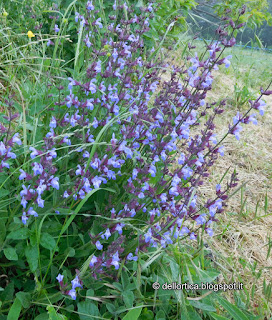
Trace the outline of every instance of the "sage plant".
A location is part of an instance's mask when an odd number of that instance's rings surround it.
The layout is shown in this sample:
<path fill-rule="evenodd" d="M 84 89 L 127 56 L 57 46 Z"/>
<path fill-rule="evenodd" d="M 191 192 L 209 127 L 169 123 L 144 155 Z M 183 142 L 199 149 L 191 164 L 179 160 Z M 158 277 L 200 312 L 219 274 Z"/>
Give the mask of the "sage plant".
<path fill-rule="evenodd" d="M 265 104 L 261 97 L 272 92 L 262 89 L 260 97 L 250 105 L 249 109 L 244 115 L 238 112 L 224 137 L 216 137 L 214 120 L 224 112 L 225 100 L 209 103 L 206 96 L 213 86 L 213 71 L 223 65 L 229 68 L 231 56 L 223 57 L 223 50 L 236 44 L 232 33 L 241 27 L 227 17 L 223 18 L 222 24 L 217 30 L 218 39 L 209 44 L 201 56 L 193 52 L 194 46 L 189 44 L 189 56 L 183 65 L 175 66 L 159 60 L 159 49 L 152 49 L 144 55 L 144 35 L 149 29 L 149 23 L 155 6 L 151 3 L 137 15 L 125 2 L 121 5 L 114 2 L 109 25 L 105 25 L 96 1 L 87 1 L 85 13 L 76 13 L 74 18 L 82 35 L 85 55 L 90 63 L 81 79 L 71 77 L 67 79 L 67 89 L 59 86 L 59 91 L 65 95 L 65 99 L 55 103 L 55 107 L 46 123 L 47 131 L 42 144 L 30 146 L 28 156 L 31 165 L 20 169 L 18 177 L 23 183 L 17 200 L 21 203 L 21 222 L 29 227 L 45 205 L 52 205 L 53 193 L 61 196 L 55 205 L 56 219 L 62 219 L 61 211 L 69 209 L 72 215 L 76 207 L 87 200 L 93 208 L 87 223 L 91 247 L 87 277 L 98 279 L 104 276 L 114 276 L 122 263 L 137 261 L 140 252 L 147 252 L 154 247 L 166 247 L 185 237 L 196 240 L 200 229 L 213 236 L 213 225 L 226 206 L 229 190 L 237 186 L 237 174 L 233 173 L 228 184 L 215 186 L 216 197 L 201 205 L 197 190 L 207 179 L 210 170 L 219 156 L 224 156 L 223 139 L 231 133 L 239 140 L 242 124 L 257 123 L 255 116 L 249 112 L 255 108 L 263 116 Z M 15 143 L 20 144 L 20 137 L 16 134 L 0 143 L 1 170 L 8 170 L 8 159 L 16 157 L 11 148 Z M 63 275 L 59 273 L 57 280 L 63 293 L 76 300 L 77 289 L 83 286 L 79 271 L 70 285 L 63 283 Z M 91 201 L 96 194 L 104 194 L 103 201 L 97 204 Z M 75 215 L 74 223 L 82 222 L 82 217 Z M 54 29 L 55 33 L 60 32 L 57 23 Z M 169 80 L 162 77 L 167 71 Z M 2 132 L 8 131 L 2 126 Z"/>

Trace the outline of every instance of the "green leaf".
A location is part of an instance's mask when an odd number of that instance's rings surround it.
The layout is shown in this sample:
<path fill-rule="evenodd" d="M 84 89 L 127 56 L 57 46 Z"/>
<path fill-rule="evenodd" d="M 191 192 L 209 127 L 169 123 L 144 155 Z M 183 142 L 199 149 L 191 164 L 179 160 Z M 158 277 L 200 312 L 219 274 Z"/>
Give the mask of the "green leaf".
<path fill-rule="evenodd" d="M 26 258 L 29 265 L 31 271 L 34 272 L 37 270 L 38 266 L 38 259 L 39 253 L 38 255 L 38 250 L 37 246 L 31 247 L 33 246 L 28 246 L 27 248 L 26 246 L 25 252 Z"/>
<path fill-rule="evenodd" d="M 239 309 L 234 305 L 229 302 L 225 299 L 219 295 L 218 294 L 217 299 L 219 303 L 229 314 L 230 315 L 235 319 L 233 320 L 249 320 L 247 316 Z"/>
<path fill-rule="evenodd" d="M 195 308 L 200 309 L 204 311 L 210 311 L 215 312 L 216 310 L 216 308 L 215 308 L 211 305 L 197 301 L 192 301 L 194 300 L 190 301 L 189 300 L 190 305 L 191 305 Z"/>
<path fill-rule="evenodd" d="M 56 245 L 56 241 L 55 240 L 50 234 L 46 233 L 42 233 L 40 240 L 40 244 L 45 248 L 49 250 L 53 250 L 54 249 Z"/>
<path fill-rule="evenodd" d="M 144 308 L 141 314 L 139 319 L 142 320 L 152 320 L 154 319 L 154 315 L 152 311 L 147 309 L 148 308 Z"/>
<path fill-rule="evenodd" d="M 111 303 L 106 303 L 106 307 L 111 314 L 115 314 L 114 313 L 116 309 L 115 305 Z"/>
<path fill-rule="evenodd" d="M 255 34 L 254 37 L 255 35 L 255 39 L 259 48 L 263 48 L 263 45 L 259 37 Z"/>
<path fill-rule="evenodd" d="M 19 299 L 17 297 L 14 301 L 14 302 L 9 311 L 7 318 L 7 320 L 18 320 L 21 312 L 22 306 L 22 305 Z"/>
<path fill-rule="evenodd" d="M 21 292 L 16 293 L 16 297 L 20 300 L 21 303 L 24 308 L 29 308 L 31 301 L 31 297 L 30 293 L 26 292 L 25 292 L 19 291 Z"/>
<path fill-rule="evenodd" d="M 0 189 L 0 200 L 3 196 L 4 197 L 10 194 L 10 192 L 9 191 L 4 189 Z"/>
<path fill-rule="evenodd" d="M 70 257 L 74 257 L 75 255 L 75 249 L 71 247 L 69 247 L 65 250 L 64 255 Z"/>
<path fill-rule="evenodd" d="M 159 310 L 157 314 L 156 313 L 156 318 L 154 319 L 159 320 L 165 320 L 165 314 L 163 310 Z"/>
<path fill-rule="evenodd" d="M 17 261 L 18 260 L 18 256 L 16 252 L 16 249 L 11 247 L 7 248 L 4 249 L 4 254 L 8 260 L 13 260 Z"/>
<path fill-rule="evenodd" d="M 80 203 L 77 206 L 73 214 L 72 213 L 68 220 L 64 225 L 61 230 L 60 235 L 62 235 L 68 228 L 77 214 L 80 210 L 84 204 L 89 198 L 89 197 L 95 193 L 100 190 L 106 190 L 111 192 L 115 192 L 114 190 L 107 188 L 98 188 L 91 191 L 86 195 L 84 199 L 82 199 Z"/>
<path fill-rule="evenodd" d="M 127 272 L 123 269 L 121 275 L 122 287 L 123 285 L 124 290 L 126 290 L 130 282 Z"/>
<path fill-rule="evenodd" d="M 136 3 L 136 7 L 144 7 L 144 5 L 143 0 L 138 0 L 137 5 Z"/>
<path fill-rule="evenodd" d="M 78 309 L 80 320 L 97 320 L 97 316 L 98 318 L 100 315 L 99 311 L 96 305 L 92 302 L 88 300 L 83 302 L 78 303 Z M 96 317 L 91 317 L 94 316 Z"/>
<path fill-rule="evenodd" d="M 137 308 L 137 307 L 133 309 L 128 312 L 123 319 L 124 320 L 137 320 L 139 317 L 141 313 L 142 309 L 142 307 Z"/>
<path fill-rule="evenodd" d="M 49 306 L 47 307 L 49 318 L 49 320 L 67 320 L 67 317 L 63 315 L 57 313 L 53 306 Z"/>
<path fill-rule="evenodd" d="M 34 318 L 36 319 L 33 320 L 49 320 L 49 316 L 48 313 L 43 313 L 41 314 Z"/>
<path fill-rule="evenodd" d="M 131 308 L 133 307 L 134 295 L 132 291 L 129 291 L 127 290 L 122 293 L 123 299 L 127 308 Z"/>
<path fill-rule="evenodd" d="M 14 282 L 10 282 L 6 287 L 3 292 L 1 292 L 0 298 L 2 301 L 6 301 L 13 300 L 14 290 Z"/>
<path fill-rule="evenodd" d="M 213 312 L 209 314 L 216 320 L 228 320 L 230 319 L 223 316 L 217 314 Z"/>
<path fill-rule="evenodd" d="M 6 228 L 5 223 L 1 218 L 0 223 L 0 246 L 2 246 L 3 242 L 4 242 L 6 234 Z"/>
<path fill-rule="evenodd" d="M 23 240 L 28 238 L 30 234 L 30 232 L 28 228 L 21 228 L 21 229 L 10 232 L 7 236 L 7 239 L 16 240 Z"/>

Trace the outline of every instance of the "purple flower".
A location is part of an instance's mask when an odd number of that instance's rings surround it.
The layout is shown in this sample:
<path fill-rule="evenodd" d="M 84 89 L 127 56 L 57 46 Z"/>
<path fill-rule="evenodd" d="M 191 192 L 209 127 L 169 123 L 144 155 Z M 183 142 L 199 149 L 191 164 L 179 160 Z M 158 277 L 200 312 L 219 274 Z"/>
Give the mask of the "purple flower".
<path fill-rule="evenodd" d="M 22 219 L 22 223 L 25 225 L 27 223 L 28 217 L 27 217 L 25 212 L 23 212 L 23 214 L 21 218 Z"/>
<path fill-rule="evenodd" d="M 96 256 L 94 255 L 93 255 L 90 261 L 90 262 L 89 266 L 91 267 L 95 266 L 94 265 L 98 260 Z"/>
<path fill-rule="evenodd" d="M 71 282 L 72 286 L 72 289 L 76 289 L 78 287 L 82 288 L 82 286 L 79 279 L 78 274 Z"/>
<path fill-rule="evenodd" d="M 59 190 L 59 181 L 58 183 L 59 178 L 57 177 L 55 177 L 51 176 L 52 180 L 50 182 L 51 186 L 56 189 Z"/>
<path fill-rule="evenodd" d="M 46 190 L 46 186 L 47 185 L 43 184 L 44 180 L 40 180 L 40 183 L 36 190 L 38 195 L 40 195 Z"/>
<path fill-rule="evenodd" d="M 98 250 L 102 250 L 103 249 L 103 245 L 99 242 L 101 241 L 96 241 L 96 243 L 95 244 Z"/>
<path fill-rule="evenodd" d="M 101 18 L 98 18 L 95 23 L 95 26 L 96 24 L 99 28 L 103 28 L 103 26 L 101 22 Z"/>
<path fill-rule="evenodd" d="M 117 250 L 115 254 L 113 254 L 112 259 L 111 265 L 113 265 L 117 271 L 118 268 L 119 270 L 119 263 L 120 259 L 119 258 L 119 254 Z"/>
<path fill-rule="evenodd" d="M 256 114 L 253 114 L 248 117 L 248 122 L 251 122 L 255 125 L 259 124 L 258 123 L 258 122 L 255 117 L 256 117 Z"/>
<path fill-rule="evenodd" d="M 54 42 L 53 41 L 49 39 L 47 43 L 47 46 L 54 45 Z"/>
<path fill-rule="evenodd" d="M 190 230 L 186 227 L 185 226 L 181 228 L 180 232 L 180 236 L 182 236 L 186 234 L 189 234 L 190 232 Z"/>
<path fill-rule="evenodd" d="M 171 183 L 171 187 L 172 186 L 176 187 L 180 182 L 181 180 L 177 175 L 176 173 Z"/>
<path fill-rule="evenodd" d="M 54 116 L 52 116 L 49 126 L 51 128 L 56 128 L 57 124 L 56 120 Z"/>
<path fill-rule="evenodd" d="M 152 5 L 154 4 L 150 3 L 152 4 L 149 4 L 147 9 L 148 9 L 149 12 L 152 12 L 153 10 Z"/>
<path fill-rule="evenodd" d="M 161 157 L 163 161 L 165 161 L 167 157 L 167 156 L 164 150 L 161 152 Z"/>
<path fill-rule="evenodd" d="M 34 174 L 35 176 L 43 173 L 43 166 L 39 163 L 35 162 L 33 168 Z"/>
<path fill-rule="evenodd" d="M 123 7 L 125 10 L 128 10 L 128 6 L 127 6 L 126 2 L 124 2 Z"/>
<path fill-rule="evenodd" d="M 34 147 L 30 147 L 29 150 L 33 152 L 30 154 L 31 159 L 33 159 L 38 155 L 40 154 L 38 152 Z"/>
<path fill-rule="evenodd" d="M 138 256 L 133 256 L 132 252 L 131 254 L 130 252 L 127 257 L 127 260 L 131 260 L 136 261 L 138 260 Z"/>
<path fill-rule="evenodd" d="M 1 164 L 1 166 L 4 167 L 9 168 L 10 167 L 8 163 L 3 161 L 2 159 Z"/>
<path fill-rule="evenodd" d="M 10 148 L 9 148 L 7 153 L 7 157 L 12 159 L 16 159 L 16 154 L 10 151 L 12 149 Z"/>
<path fill-rule="evenodd" d="M 68 198 L 69 196 L 68 192 L 66 190 L 63 195 L 63 198 Z"/>
<path fill-rule="evenodd" d="M 237 140 L 240 140 L 240 133 L 243 129 L 240 123 L 238 123 L 232 131 L 231 133 L 234 134 Z"/>
<path fill-rule="evenodd" d="M 112 56 L 114 60 L 114 63 L 118 57 L 118 53 L 116 48 L 114 48 L 112 54 Z"/>
<path fill-rule="evenodd" d="M 28 211 L 28 215 L 33 215 L 34 217 L 38 217 L 38 216 L 37 212 L 33 210 L 33 207 L 30 207 Z"/>
<path fill-rule="evenodd" d="M 181 153 L 179 158 L 178 161 L 179 166 L 180 165 L 184 164 L 185 160 L 185 155 Z"/>
<path fill-rule="evenodd" d="M 19 177 L 19 180 L 22 180 L 26 178 L 27 176 L 25 171 L 21 169 L 18 170 L 21 172 L 21 173 Z"/>
<path fill-rule="evenodd" d="M 166 193 L 162 193 L 160 196 L 161 201 L 162 203 L 166 203 L 167 199 L 167 197 Z"/>
<path fill-rule="evenodd" d="M 197 224 L 198 225 L 202 225 L 206 222 L 205 215 L 205 214 L 198 216 L 195 220 Z"/>
<path fill-rule="evenodd" d="M 0 154 L 3 156 L 6 152 L 7 150 L 3 142 L 0 142 Z"/>
<path fill-rule="evenodd" d="M 184 175 L 183 177 L 185 180 L 192 176 L 193 172 L 193 171 L 189 166 L 185 165 L 185 166 L 182 170 L 183 175 Z"/>
<path fill-rule="evenodd" d="M 63 280 L 64 278 L 64 276 L 60 274 L 59 274 L 58 275 L 56 278 L 60 284 Z"/>
<path fill-rule="evenodd" d="M 82 175 L 83 172 L 81 166 L 79 165 L 77 165 L 77 169 L 78 168 L 75 173 L 77 175 Z"/>
<path fill-rule="evenodd" d="M 230 62 L 231 61 L 227 60 L 232 58 L 232 55 L 227 56 L 225 59 L 224 57 L 223 63 L 224 63 L 226 68 L 228 68 L 230 66 Z"/>
<path fill-rule="evenodd" d="M 97 60 L 99 61 L 97 62 L 95 68 L 94 69 L 97 73 L 101 73 L 101 60 Z"/>
<path fill-rule="evenodd" d="M 214 233 L 212 229 L 211 228 L 207 228 L 205 229 L 208 234 L 208 235 L 212 237 Z"/>
<path fill-rule="evenodd" d="M 71 289 L 68 293 L 68 295 L 70 295 L 73 300 L 76 300 L 76 290 L 75 289 Z"/>
<path fill-rule="evenodd" d="M 263 100 L 259 100 L 257 110 L 259 110 L 260 115 L 263 116 L 264 114 L 265 109 L 266 105 L 266 104 Z"/>
<path fill-rule="evenodd" d="M 148 232 L 144 234 L 146 244 L 147 243 L 149 243 L 152 239 L 152 231 L 150 227 L 148 231 Z"/>
<path fill-rule="evenodd" d="M 93 10 L 95 9 L 93 5 L 92 1 L 88 1 L 87 4 L 86 8 L 87 6 L 87 10 L 90 10 L 88 11 Z"/>
<path fill-rule="evenodd" d="M 38 196 L 36 201 L 37 201 L 38 206 L 42 208 L 44 207 L 44 200 L 39 196 Z"/>
<path fill-rule="evenodd" d="M 222 156 L 224 156 L 224 146 L 220 146 L 218 149 L 218 153 Z"/>
<path fill-rule="evenodd" d="M 116 231 L 120 234 L 122 234 L 122 228 L 126 225 L 122 223 L 118 224 L 117 224 L 115 228 Z"/>
<path fill-rule="evenodd" d="M 63 139 L 63 142 L 67 144 L 67 145 L 71 145 L 71 141 L 66 135 Z"/>
<path fill-rule="evenodd" d="M 196 236 L 193 231 L 190 235 L 190 239 L 192 240 L 196 240 Z"/>
<path fill-rule="evenodd" d="M 94 79 L 90 82 L 89 87 L 89 89 L 87 90 L 91 91 L 92 94 L 95 94 L 97 90 L 96 87 L 96 85 L 94 83 L 95 79 Z"/>
<path fill-rule="evenodd" d="M 57 24 L 55 24 L 54 29 L 55 33 L 58 33 L 60 30 Z"/>
<path fill-rule="evenodd" d="M 81 17 L 79 13 L 77 11 L 75 14 L 75 22 L 78 22 L 78 19 Z"/>
<path fill-rule="evenodd" d="M 88 35 L 87 34 L 84 40 L 85 43 L 88 48 L 89 48 L 93 45 L 92 44 L 90 40 Z"/>
<path fill-rule="evenodd" d="M 20 133 L 16 133 L 16 135 L 15 133 L 12 139 L 13 142 L 19 144 L 17 145 L 22 145 L 22 143 L 20 139 L 18 138 L 19 134 Z"/>
<path fill-rule="evenodd" d="M 101 238 L 104 239 L 106 238 L 107 241 L 108 239 L 111 235 L 111 233 L 108 227 L 105 233 L 101 235 Z"/>
<path fill-rule="evenodd" d="M 141 200 L 142 199 L 145 197 L 143 192 L 140 192 L 138 196 Z"/>
<path fill-rule="evenodd" d="M 155 177 L 156 175 L 156 167 L 154 165 L 150 165 L 152 166 L 150 167 L 148 172 L 150 173 L 152 177 Z"/>
<path fill-rule="evenodd" d="M 91 180 L 95 189 L 99 188 L 102 182 L 102 180 L 103 178 L 96 176 L 92 179 Z"/>

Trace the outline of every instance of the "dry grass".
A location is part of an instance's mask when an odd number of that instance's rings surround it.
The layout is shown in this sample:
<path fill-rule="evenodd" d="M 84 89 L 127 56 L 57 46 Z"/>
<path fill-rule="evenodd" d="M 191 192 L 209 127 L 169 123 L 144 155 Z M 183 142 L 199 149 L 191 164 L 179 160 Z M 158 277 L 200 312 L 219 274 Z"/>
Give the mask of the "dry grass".
<path fill-rule="evenodd" d="M 268 106 L 264 117 L 258 116 L 258 126 L 251 124 L 245 126 L 239 142 L 231 135 L 224 141 L 225 151 L 224 157 L 220 157 L 210 173 L 210 179 L 200 191 L 204 194 L 213 193 L 214 186 L 219 181 L 226 169 L 230 168 L 231 173 L 235 168 L 239 174 L 240 186 L 245 184 L 241 191 L 236 193 L 228 202 L 228 208 L 225 214 L 221 216 L 216 235 L 211 239 L 207 239 L 209 245 L 217 255 L 218 262 L 226 268 L 225 272 L 226 280 L 232 280 L 243 282 L 246 289 L 250 295 L 254 285 L 256 285 L 255 293 L 251 300 L 252 309 L 264 306 L 266 298 L 263 292 L 263 279 L 268 283 L 272 283 L 272 275 L 270 269 L 272 265 L 272 254 L 267 259 L 269 237 L 272 237 L 272 194 L 271 190 L 272 174 L 272 98 L 265 98 Z M 233 95 L 232 90 L 236 79 L 219 73 L 215 78 L 215 89 L 209 99 L 215 100 L 220 97 Z M 218 136 L 222 136 L 226 132 L 227 124 L 232 121 L 232 117 L 236 114 L 237 110 L 233 110 L 230 105 L 229 108 L 216 122 Z M 232 300 L 234 295 L 231 291 L 225 294 Z M 262 273 L 257 280 L 257 274 L 261 269 Z M 267 307 L 272 308 L 272 303 L 267 302 Z M 266 196 L 267 198 L 267 206 L 264 210 Z M 254 271 L 254 262 L 258 262 Z M 255 215 L 257 206 L 257 215 Z"/>
<path fill-rule="evenodd" d="M 233 281 L 243 282 L 245 290 L 244 300 L 247 300 L 256 314 L 264 314 L 268 316 L 272 309 L 272 302 L 268 301 L 263 291 L 263 280 L 272 284 L 272 253 L 267 258 L 269 237 L 272 238 L 272 193 L 271 188 L 272 178 L 272 96 L 263 98 L 267 103 L 267 110 L 264 116 L 258 116 L 258 125 L 244 125 L 240 141 L 237 141 L 233 135 L 227 137 L 223 144 L 225 148 L 225 156 L 219 158 L 216 164 L 212 167 L 209 179 L 199 191 L 199 196 L 203 199 L 211 198 L 215 193 L 215 186 L 220 180 L 227 168 L 230 168 L 229 174 L 236 168 L 242 189 L 229 199 L 228 207 L 225 213 L 219 217 L 219 222 L 216 228 L 215 236 L 211 238 L 206 237 L 207 243 L 215 256 L 217 265 L 223 270 L 221 282 L 229 283 Z M 212 90 L 207 99 L 211 102 L 234 96 L 234 83 L 243 85 L 242 78 L 238 79 L 233 75 L 228 75 L 217 70 Z M 224 113 L 215 121 L 218 137 L 222 137 L 228 130 L 228 123 L 232 123 L 232 118 L 238 112 L 230 104 Z M 225 292 L 229 300 L 234 301 L 233 291 Z M 240 73 L 247 69 L 246 65 L 240 66 Z M 169 76 L 166 72 L 164 79 L 169 81 Z M 177 58 L 177 53 L 173 60 L 180 62 Z"/>

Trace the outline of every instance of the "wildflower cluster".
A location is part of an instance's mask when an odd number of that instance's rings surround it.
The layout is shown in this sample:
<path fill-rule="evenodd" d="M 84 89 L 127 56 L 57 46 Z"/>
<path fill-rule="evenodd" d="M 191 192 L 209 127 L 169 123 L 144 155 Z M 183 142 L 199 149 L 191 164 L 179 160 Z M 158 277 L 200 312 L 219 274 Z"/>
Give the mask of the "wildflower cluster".
<path fill-rule="evenodd" d="M 90 273 L 95 279 L 119 269 L 121 262 L 137 261 L 139 251 L 146 251 L 153 247 L 166 246 L 185 236 L 193 240 L 197 239 L 197 229 L 203 229 L 212 237 L 212 225 L 218 214 L 223 212 L 230 189 L 237 185 L 237 177 L 234 173 L 226 186 L 216 185 L 216 198 L 207 200 L 204 205 L 200 205 L 197 190 L 209 175 L 209 170 L 219 156 L 224 156 L 223 148 L 217 140 L 214 122 L 215 117 L 224 112 L 225 100 L 208 104 L 206 95 L 212 88 L 213 79 L 212 72 L 221 65 L 230 66 L 230 56 L 222 58 L 223 48 L 233 46 L 236 40 L 225 31 L 229 24 L 234 30 L 240 27 L 230 22 L 217 30 L 220 39 L 207 47 L 207 54 L 200 58 L 197 54 L 191 55 L 183 66 L 176 66 L 152 59 L 157 52 L 149 52 L 151 59 L 145 59 L 142 53 L 143 34 L 149 30 L 149 20 L 152 16 L 152 3 L 138 16 L 125 4 L 114 4 L 109 27 L 104 24 L 92 1 L 87 1 L 85 14 L 75 13 L 75 20 L 83 30 L 83 42 L 91 62 L 83 80 L 69 77 L 68 92 L 64 101 L 58 103 L 48 122 L 48 129 L 43 144 L 29 147 L 30 166 L 20 169 L 19 179 L 23 182 L 18 198 L 21 204 L 22 222 L 28 226 L 32 220 L 31 216 L 38 217 L 40 208 L 44 208 L 46 200 L 51 204 L 53 191 L 57 190 L 61 197 L 56 210 L 71 208 L 96 192 L 104 193 L 104 200 L 93 213 L 96 217 L 91 221 L 89 235 L 93 250 L 89 261 Z M 263 115 L 264 102 L 258 98 L 245 115 L 237 114 L 227 134 L 234 134 L 238 140 L 242 123 L 257 122 L 253 115 L 247 115 L 252 108 L 259 110 Z M 15 156 L 10 149 L 15 142 L 20 143 L 17 134 L 1 145 L 2 167 L 7 167 L 6 160 Z M 57 278 L 64 292 L 76 300 L 76 289 L 83 286 L 79 274 L 72 282 L 72 289 L 65 291 L 61 273 Z M 95 220 L 100 229 L 95 233 L 92 228 Z M 162 74 L 169 72 L 169 80 L 163 81 Z M 204 120 L 204 129 L 195 130 Z M 58 34 L 59 28 L 56 23 L 54 30 Z M 66 92 L 62 86 L 59 91 Z M 129 17 L 124 19 L 123 12 Z"/>

